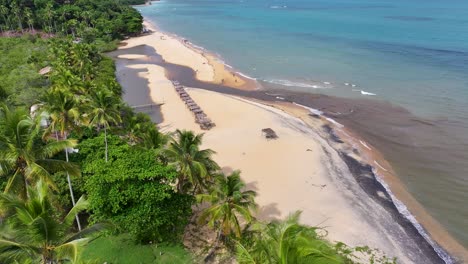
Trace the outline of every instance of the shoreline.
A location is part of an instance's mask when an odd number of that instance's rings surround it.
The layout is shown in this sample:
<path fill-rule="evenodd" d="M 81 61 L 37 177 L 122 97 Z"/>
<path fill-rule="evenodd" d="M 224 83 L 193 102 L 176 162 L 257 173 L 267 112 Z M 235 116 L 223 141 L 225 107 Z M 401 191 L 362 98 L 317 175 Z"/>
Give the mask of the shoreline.
<path fill-rule="evenodd" d="M 398 178 L 391 175 L 392 170 L 389 164 L 384 160 L 382 155 L 379 153 L 372 147 L 372 154 L 376 156 L 375 159 L 370 159 L 368 163 L 370 163 L 376 172 L 377 175 L 382 174 L 385 182 L 388 183 L 389 179 L 393 176 L 397 180 L 391 184 L 390 183 L 390 188 L 393 192 L 396 185 L 401 185 L 402 190 L 395 192 L 398 199 L 402 195 L 401 192 L 407 192 L 404 187 L 401 182 L 398 182 Z M 354 144 L 353 148 L 358 149 L 360 153 L 366 152 L 366 148 L 371 148 L 366 143 L 362 144 L 363 141 L 357 140 L 362 143 L 360 145 L 355 142 L 350 144 L 350 146 Z M 293 113 L 296 111 L 291 111 L 291 109 L 287 110 L 281 109 L 287 112 L 293 116 L 297 118 L 297 117 L 303 120 L 306 118 L 300 118 L 301 115 L 305 116 L 309 114 L 303 111 L 300 113 Z M 438 237 L 434 237 L 434 229 L 441 228 L 440 226 L 438 227 L 427 228 L 433 238 L 440 244 L 445 245 L 445 243 L 441 243 L 439 240 L 442 238 Z M 337 138 L 347 138 L 345 141 L 349 139 L 345 136 L 347 135 L 351 138 L 350 134 L 353 133 L 348 131 L 343 131 L 338 133 L 340 134 Z M 264 106 L 265 105 L 273 104 L 276 108 L 282 108 L 278 106 L 285 103 L 282 102 L 280 103 L 275 103 L 269 102 L 267 103 L 263 102 Z M 443 231 L 441 235 L 443 240 L 443 236 L 447 236 L 446 231 L 442 230 Z M 205 56 L 203 53 L 197 52 L 201 57 Z M 191 46 L 182 44 L 186 48 L 191 48 Z M 294 108 L 293 104 L 285 108 Z M 408 202 L 403 199 L 405 206 Z M 456 251 L 456 244 L 454 249 L 453 247 L 452 250 Z M 407 193 L 406 193 L 407 196 L 413 198 Z M 189 67 L 194 65 L 185 65 Z M 372 160 L 376 163 L 377 164 L 373 164 Z M 160 32 L 157 34 L 165 34 Z M 164 54 L 160 54 L 163 56 L 164 58 Z M 198 71 L 197 73 L 197 79 L 198 77 Z M 358 137 L 352 137 L 356 139 Z M 421 207 L 422 209 L 421 205 L 417 204 Z M 435 221 L 432 218 L 431 220 Z M 178 41 L 180 42 L 180 38 Z M 215 79 L 213 76 L 213 80 Z M 417 216 L 417 218 L 419 217 L 421 216 Z M 371 151 L 370 149 L 367 150 Z M 251 98 L 248 99 L 251 100 Z M 410 210 L 411 212 L 411 207 Z"/>
<path fill-rule="evenodd" d="M 176 40 L 188 49 L 195 52 L 200 56 L 206 59 L 206 63 L 212 68 L 213 72 L 212 78 L 200 78 L 196 67 L 191 67 L 192 65 L 188 65 L 183 62 L 178 63 L 174 62 L 172 63 L 188 66 L 196 71 L 197 79 L 201 81 L 208 81 L 214 84 L 222 85 L 246 91 L 251 91 L 259 89 L 259 85 L 255 79 L 247 76 L 236 70 L 231 66 L 225 63 L 220 56 L 208 51 L 202 47 L 196 45 L 188 40 L 170 32 L 165 32 L 152 22 L 145 18 L 143 25 L 153 33 L 160 33 L 165 39 L 172 38 Z"/>

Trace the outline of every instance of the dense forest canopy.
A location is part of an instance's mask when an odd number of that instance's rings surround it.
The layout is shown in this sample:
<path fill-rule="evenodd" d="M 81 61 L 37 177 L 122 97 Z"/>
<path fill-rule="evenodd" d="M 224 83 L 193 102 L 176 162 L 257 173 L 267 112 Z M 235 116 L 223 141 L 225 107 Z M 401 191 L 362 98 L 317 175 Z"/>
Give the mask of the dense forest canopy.
<path fill-rule="evenodd" d="M 94 39 L 101 38 L 108 41 L 128 35 L 132 35 L 141 32 L 142 28 L 142 16 L 133 8 L 114 0 L 101 0 L 99 1 L 89 0 L 0 0 L 0 27 L 3 32 L 9 31 L 32 32 L 36 30 L 40 30 L 46 33 L 57 34 L 70 34 L 76 37 L 80 37 L 89 42 L 93 41 Z"/>

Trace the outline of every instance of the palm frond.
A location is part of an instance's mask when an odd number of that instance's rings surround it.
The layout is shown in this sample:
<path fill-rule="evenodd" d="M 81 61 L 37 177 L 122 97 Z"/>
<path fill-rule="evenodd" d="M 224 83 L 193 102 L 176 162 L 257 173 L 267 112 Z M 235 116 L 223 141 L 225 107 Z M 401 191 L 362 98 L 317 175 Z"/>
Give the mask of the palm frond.
<path fill-rule="evenodd" d="M 83 238 L 79 239 L 76 239 L 69 242 L 63 244 L 55 248 L 55 253 L 58 259 L 62 262 L 66 260 L 70 261 L 72 263 L 78 263 L 79 254 L 82 249 L 90 240 L 90 238 Z"/>
<path fill-rule="evenodd" d="M 94 235 L 98 235 L 100 233 L 106 231 L 114 229 L 114 225 L 108 222 L 103 222 L 101 223 L 97 223 L 90 226 L 77 233 L 72 235 L 65 239 L 64 243 L 67 243 L 87 237 L 90 237 Z"/>
<path fill-rule="evenodd" d="M 89 202 L 85 199 L 84 195 L 83 197 L 82 195 L 73 207 L 68 213 L 65 217 L 63 223 L 67 227 L 72 225 L 77 214 L 87 209 L 89 205 Z"/>

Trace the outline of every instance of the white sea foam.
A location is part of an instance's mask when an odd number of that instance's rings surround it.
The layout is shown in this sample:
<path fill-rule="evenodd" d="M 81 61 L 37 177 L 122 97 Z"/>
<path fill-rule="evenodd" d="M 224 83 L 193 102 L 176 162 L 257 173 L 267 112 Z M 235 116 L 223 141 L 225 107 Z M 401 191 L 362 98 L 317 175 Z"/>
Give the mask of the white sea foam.
<path fill-rule="evenodd" d="M 297 82 L 287 80 L 277 79 L 270 79 L 268 80 L 263 80 L 263 81 L 275 84 L 291 87 L 314 88 L 312 89 L 322 89 L 327 88 L 319 85 L 307 83 Z"/>
<path fill-rule="evenodd" d="M 320 116 L 323 115 L 323 112 L 317 109 L 309 107 L 293 102 L 293 104 L 302 108 L 309 110 L 309 112 L 313 114 L 320 115 Z"/>
<path fill-rule="evenodd" d="M 278 9 L 287 8 L 287 6 L 286 5 L 282 6 L 274 5 L 275 6 L 270 6 L 271 9 Z"/>
<path fill-rule="evenodd" d="M 377 94 L 373 93 L 367 92 L 363 90 L 353 89 L 352 90 L 352 91 L 359 92 L 363 95 L 367 95 L 374 96 Z"/>
<path fill-rule="evenodd" d="M 373 167 L 373 172 L 377 181 L 383 186 L 391 198 L 393 203 L 397 209 L 399 213 L 405 217 L 406 219 L 410 221 L 412 225 L 416 228 L 418 232 L 432 247 L 440 258 L 447 264 L 455 264 L 454 260 L 450 256 L 446 251 L 441 248 L 438 244 L 434 242 L 421 225 L 411 213 L 405 205 L 398 199 L 395 196 L 391 191 L 391 190 L 385 181 L 381 179 L 379 175 L 378 175 Z"/>
<path fill-rule="evenodd" d="M 252 77 L 240 72 L 236 72 L 237 74 L 245 78 L 253 80 L 256 80 L 256 78 Z"/>
<path fill-rule="evenodd" d="M 189 44 L 193 47 L 199 50 L 203 51 L 207 50 L 206 49 L 200 46 L 196 45 L 191 42 L 188 42 L 188 44 Z"/>
<path fill-rule="evenodd" d="M 324 84 L 329 85 L 332 83 L 328 82 L 324 81 L 326 82 L 323 82 Z"/>
<path fill-rule="evenodd" d="M 369 150 L 371 150 L 371 149 L 364 141 L 360 140 L 359 141 L 360 143 Z"/>
<path fill-rule="evenodd" d="M 362 95 L 367 95 L 374 96 L 377 94 L 373 93 L 372 93 L 361 90 L 362 91 L 360 91 Z"/>
<path fill-rule="evenodd" d="M 284 100 L 285 98 L 278 96 L 274 97 L 281 100 Z"/>
<path fill-rule="evenodd" d="M 331 118 L 327 117 L 325 117 L 325 119 L 336 126 L 340 128 L 342 128 L 345 126 L 341 124 L 335 120 Z"/>
<path fill-rule="evenodd" d="M 385 171 L 389 171 L 386 169 L 382 166 L 375 160 L 374 159 L 374 163 L 383 170 Z"/>

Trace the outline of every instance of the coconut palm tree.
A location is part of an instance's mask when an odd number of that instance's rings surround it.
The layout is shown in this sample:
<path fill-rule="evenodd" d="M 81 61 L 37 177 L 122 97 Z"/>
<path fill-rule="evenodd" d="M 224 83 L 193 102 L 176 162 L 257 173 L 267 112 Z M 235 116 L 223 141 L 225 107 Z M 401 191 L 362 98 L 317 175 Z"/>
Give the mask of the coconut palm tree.
<path fill-rule="evenodd" d="M 216 241 L 216 245 L 221 238 L 233 235 L 237 238 L 240 238 L 242 233 L 241 221 L 249 223 L 253 220 L 252 213 L 256 208 L 255 200 L 256 192 L 251 190 L 245 190 L 245 183 L 241 180 L 239 171 L 234 171 L 227 177 L 223 174 L 217 175 L 215 179 L 215 183 L 208 194 L 201 194 L 197 196 L 198 202 L 209 202 L 211 205 L 202 212 L 199 219 L 199 223 L 204 223 L 208 220 L 209 226 L 216 229 L 218 233 Z"/>
<path fill-rule="evenodd" d="M 146 148 L 149 149 L 158 149 L 166 145 L 170 139 L 170 135 L 165 134 L 160 132 L 156 127 L 155 127 L 148 129 L 148 131 L 142 136 L 142 140 L 141 145 Z"/>
<path fill-rule="evenodd" d="M 16 17 L 18 24 L 19 28 L 23 33 L 22 16 L 22 10 L 14 0 L 11 4 L 11 11 Z"/>
<path fill-rule="evenodd" d="M 91 109 L 90 124 L 97 127 L 98 131 L 101 127 L 104 129 L 105 137 L 105 161 L 108 162 L 108 153 L 107 134 L 107 130 L 112 123 L 116 124 L 121 122 L 120 112 L 118 110 L 118 106 L 120 101 L 108 91 L 104 89 L 99 89 L 98 91 L 91 93 L 91 102 L 92 106 Z"/>
<path fill-rule="evenodd" d="M 91 240 L 91 236 L 107 228 L 106 224 L 96 224 L 85 229 L 77 233 L 72 233 L 72 226 L 76 215 L 87 208 L 88 203 L 82 196 L 78 201 L 74 207 L 63 217 L 59 217 L 57 213 L 59 210 L 53 206 L 49 191 L 44 181 L 40 180 L 35 186 L 28 188 L 29 199 L 25 200 L 20 199 L 16 196 L 9 194 L 0 194 L 0 208 L 3 213 L 4 221 L 0 221 L 0 228 L 2 231 L 0 234 L 0 262 L 5 263 L 37 263 L 48 264 L 69 262 L 73 263 L 77 263 L 79 255 L 84 246 Z"/>
<path fill-rule="evenodd" d="M 324 264 L 352 263 L 349 259 L 339 254 L 332 244 L 331 244 L 318 234 L 316 227 L 311 227 L 299 224 L 300 212 L 296 212 L 283 221 L 276 221 L 266 224 L 260 224 L 253 225 L 254 234 L 252 238 L 253 244 L 249 245 L 237 244 L 237 262 L 246 264 L 263 263 L 285 264 L 292 263 L 305 264 L 309 263 Z"/>
<path fill-rule="evenodd" d="M 55 186 L 52 180 L 51 174 L 60 171 L 65 171 L 72 175 L 79 175 L 79 169 L 75 166 L 59 160 L 52 159 L 53 156 L 67 148 L 70 148 L 76 145 L 76 141 L 70 140 L 41 142 L 41 137 L 42 131 L 39 124 L 40 120 L 30 118 L 25 111 L 19 110 L 10 110 L 6 105 L 0 106 L 0 176 L 8 177 L 8 180 L 5 192 L 13 192 L 20 195 L 24 200 L 27 196 L 27 186 L 33 184 L 40 179 L 51 186 Z"/>
<path fill-rule="evenodd" d="M 60 135 L 60 139 L 67 140 L 68 134 L 72 129 L 79 128 L 79 125 L 88 122 L 81 112 L 80 102 L 78 100 L 75 95 L 62 88 L 52 88 L 46 92 L 43 98 L 42 111 L 49 116 L 50 124 L 44 134 L 45 139 L 54 133 L 56 138 L 58 141 Z M 75 200 L 70 176 L 67 172 L 67 179 L 71 196 L 72 204 L 75 205 Z M 69 150 L 65 149 L 66 162 L 70 161 L 68 156 Z M 81 231 L 81 226 L 77 215 L 77 221 L 78 227 Z"/>
<path fill-rule="evenodd" d="M 3 4 L 0 4 L 0 14 L 1 14 L 3 19 L 5 23 L 6 29 L 8 30 L 12 30 L 12 28 L 9 16 L 10 12 L 8 8 L 8 7 Z"/>
<path fill-rule="evenodd" d="M 179 192 L 186 192 L 190 190 L 194 193 L 199 192 L 205 188 L 207 181 L 211 179 L 211 173 L 219 169 L 219 167 L 212 159 L 212 155 L 217 153 L 210 149 L 206 149 L 200 150 L 200 146 L 202 142 L 203 134 L 195 135 L 192 131 L 180 130 L 176 130 L 175 134 L 176 138 L 172 140 L 167 149 L 162 150 L 163 156 L 170 162 L 168 163 L 175 166 L 179 174 L 177 188 Z"/>

